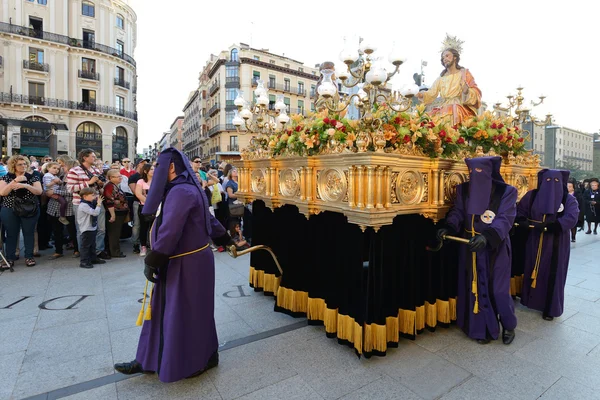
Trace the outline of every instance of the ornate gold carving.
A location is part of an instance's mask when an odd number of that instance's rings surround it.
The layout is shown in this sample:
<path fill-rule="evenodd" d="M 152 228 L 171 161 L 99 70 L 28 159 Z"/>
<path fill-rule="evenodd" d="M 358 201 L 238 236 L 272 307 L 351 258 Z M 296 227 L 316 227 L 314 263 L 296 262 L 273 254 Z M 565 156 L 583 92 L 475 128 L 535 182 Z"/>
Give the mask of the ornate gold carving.
<path fill-rule="evenodd" d="M 467 181 L 467 180 L 463 174 L 456 172 L 450 172 L 445 175 L 444 185 L 445 189 L 445 193 L 444 198 L 445 203 L 453 203 L 456 197 L 456 186 L 463 183 Z"/>
<path fill-rule="evenodd" d="M 422 197 L 421 202 L 428 202 L 429 188 L 428 178 L 428 174 L 426 173 L 422 173 L 423 189 L 423 193 Z"/>
<path fill-rule="evenodd" d="M 349 190 L 346 190 L 346 192 L 342 200 L 342 202 L 346 202 L 346 204 L 349 200 L 348 201 L 349 195 L 348 196 Z M 349 182 L 349 173 L 348 171 L 344 171 L 344 175 L 346 179 L 347 182 Z"/>
<path fill-rule="evenodd" d="M 396 193 L 397 184 L 399 173 L 397 172 L 393 172 L 391 175 L 391 203 L 394 204 L 401 203 L 396 195 Z"/>
<path fill-rule="evenodd" d="M 300 179 L 297 171 L 292 168 L 288 168 L 280 171 L 279 182 L 279 189 L 282 196 L 287 197 L 294 197 L 298 195 L 300 187 Z"/>
<path fill-rule="evenodd" d="M 396 195 L 402 204 L 409 205 L 415 204 L 420 202 L 423 194 L 423 182 L 421 174 L 412 170 L 408 170 L 401 173 L 397 178 L 396 191 Z"/>
<path fill-rule="evenodd" d="M 252 192 L 257 193 L 264 193 L 266 188 L 266 184 L 265 175 L 263 171 L 259 169 L 256 169 L 252 171 L 251 176 L 251 182 Z"/>
<path fill-rule="evenodd" d="M 338 169 L 326 169 L 328 170 L 321 171 L 318 178 L 318 192 L 323 200 L 336 202 L 341 200 L 346 196 L 348 184 L 344 172 Z"/>
<path fill-rule="evenodd" d="M 516 189 L 517 187 L 518 195 L 518 199 L 520 199 L 526 194 L 529 189 L 529 184 L 528 179 L 526 176 L 522 175 L 517 175 L 515 185 Z"/>

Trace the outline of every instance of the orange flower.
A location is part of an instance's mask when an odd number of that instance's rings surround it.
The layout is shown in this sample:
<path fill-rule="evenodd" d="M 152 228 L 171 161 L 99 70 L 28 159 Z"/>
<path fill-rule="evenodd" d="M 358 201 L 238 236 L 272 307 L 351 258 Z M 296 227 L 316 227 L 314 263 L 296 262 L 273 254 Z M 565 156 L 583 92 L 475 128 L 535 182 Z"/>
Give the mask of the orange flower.
<path fill-rule="evenodd" d="M 313 148 L 314 146 L 314 141 L 313 137 L 309 137 L 305 139 L 305 144 L 307 148 Z"/>

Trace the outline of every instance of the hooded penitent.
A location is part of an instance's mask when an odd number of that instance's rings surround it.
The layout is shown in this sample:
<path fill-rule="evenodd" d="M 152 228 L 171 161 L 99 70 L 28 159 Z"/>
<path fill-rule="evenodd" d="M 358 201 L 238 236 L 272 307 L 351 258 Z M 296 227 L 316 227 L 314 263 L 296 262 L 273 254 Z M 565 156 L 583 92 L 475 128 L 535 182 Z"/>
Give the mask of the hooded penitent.
<path fill-rule="evenodd" d="M 543 169 L 538 174 L 538 191 L 532 206 L 539 214 L 554 214 L 558 213 L 564 197 L 568 192 L 567 189 L 567 183 L 569 175 L 569 171 L 547 169 Z"/>
<path fill-rule="evenodd" d="M 470 184 L 469 195 L 467 202 L 467 213 L 474 215 L 481 215 L 487 210 L 490 200 L 493 181 L 504 183 L 502 176 L 500 175 L 501 157 L 479 157 L 481 158 L 466 159 L 465 161 L 469 169 Z"/>

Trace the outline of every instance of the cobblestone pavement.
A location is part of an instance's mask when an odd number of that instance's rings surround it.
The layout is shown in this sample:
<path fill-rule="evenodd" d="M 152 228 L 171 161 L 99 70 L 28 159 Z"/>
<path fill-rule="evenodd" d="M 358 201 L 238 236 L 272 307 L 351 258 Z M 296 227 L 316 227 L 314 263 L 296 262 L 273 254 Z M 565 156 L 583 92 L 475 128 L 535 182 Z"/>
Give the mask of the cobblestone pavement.
<path fill-rule="evenodd" d="M 518 323 L 516 341 L 508 347 L 496 341 L 484 347 L 470 340 L 454 326 L 419 335 L 415 341 L 403 340 L 383 358 L 360 359 L 349 349 L 326 337 L 322 327 L 308 326 L 304 320 L 273 312 L 273 298 L 251 290 L 247 283 L 249 256 L 233 259 L 224 253 L 216 253 L 217 267 L 215 315 L 221 348 L 219 366 L 200 377 L 164 385 L 153 375 L 127 377 L 113 372 L 112 363 L 134 359 L 140 328 L 135 325 L 143 290 L 142 258 L 132 254 L 89 270 L 78 268 L 78 260 L 66 256 L 54 261 L 46 260 L 51 251 L 44 252 L 36 267 L 27 269 L 21 259 L 13 272 L 0 273 L 0 399 L 40 398 L 105 399 L 187 398 L 194 399 L 534 399 L 600 399 L 600 237 L 580 233 L 578 242 L 573 244 L 563 316 L 551 322 L 544 321 L 540 314 L 517 305 Z"/>

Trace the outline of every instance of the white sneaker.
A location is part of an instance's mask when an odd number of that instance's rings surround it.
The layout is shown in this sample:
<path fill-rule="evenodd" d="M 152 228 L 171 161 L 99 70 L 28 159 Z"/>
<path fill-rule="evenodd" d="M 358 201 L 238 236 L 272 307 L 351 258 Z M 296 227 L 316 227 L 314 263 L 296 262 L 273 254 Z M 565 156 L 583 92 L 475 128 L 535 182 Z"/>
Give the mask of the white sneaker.
<path fill-rule="evenodd" d="M 140 257 L 145 257 L 147 252 L 147 250 L 146 246 L 141 246 Z"/>

